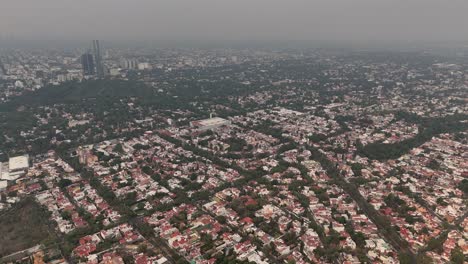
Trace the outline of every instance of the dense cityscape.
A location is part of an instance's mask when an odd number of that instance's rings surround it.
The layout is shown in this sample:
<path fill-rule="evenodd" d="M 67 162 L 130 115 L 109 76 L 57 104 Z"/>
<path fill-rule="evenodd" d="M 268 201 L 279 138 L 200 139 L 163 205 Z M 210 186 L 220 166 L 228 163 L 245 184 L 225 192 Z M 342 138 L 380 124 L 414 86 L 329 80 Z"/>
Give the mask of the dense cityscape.
<path fill-rule="evenodd" d="M 468 167 L 467 116 L 468 62 L 463 55 L 447 57 L 426 52 L 345 51 L 330 49 L 281 50 L 277 49 L 124 49 L 105 47 L 104 42 L 92 41 L 88 48 L 72 50 L 34 49 L 26 50 L 10 49 L 0 52 L 0 159 L 0 255 L 2 263 L 301 263 L 465 263 L 468 252 Z"/>

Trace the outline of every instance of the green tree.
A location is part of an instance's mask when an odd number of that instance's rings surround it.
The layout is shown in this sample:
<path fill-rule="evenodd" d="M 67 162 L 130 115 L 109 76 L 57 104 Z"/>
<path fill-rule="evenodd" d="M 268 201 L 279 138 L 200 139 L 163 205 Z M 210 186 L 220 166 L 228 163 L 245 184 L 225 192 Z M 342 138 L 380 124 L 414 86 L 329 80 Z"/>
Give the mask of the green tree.
<path fill-rule="evenodd" d="M 455 264 L 461 264 L 465 263 L 465 258 L 463 252 L 458 248 L 459 247 L 455 248 L 451 251 L 451 255 L 450 260 Z"/>
<path fill-rule="evenodd" d="M 139 253 L 146 253 L 148 248 L 146 244 L 143 243 L 139 245 L 137 250 L 138 250 Z"/>
<path fill-rule="evenodd" d="M 398 257 L 400 264 L 414 264 L 414 260 L 412 256 L 408 253 L 403 252 L 401 253 L 400 253 Z"/>
<path fill-rule="evenodd" d="M 416 264 L 432 264 L 433 262 L 432 258 L 431 258 L 424 253 L 420 253 L 417 257 L 416 260 Z"/>
<path fill-rule="evenodd" d="M 120 153 L 124 153 L 124 150 L 122 144 L 118 143 L 119 144 L 116 144 L 113 150 L 115 152 Z"/>
<path fill-rule="evenodd" d="M 458 188 L 466 194 L 468 195 L 468 179 L 464 179 L 458 184 Z"/>
<path fill-rule="evenodd" d="M 72 184 L 72 181 L 68 179 L 60 179 L 58 183 L 58 185 L 60 188 L 64 188 Z"/>

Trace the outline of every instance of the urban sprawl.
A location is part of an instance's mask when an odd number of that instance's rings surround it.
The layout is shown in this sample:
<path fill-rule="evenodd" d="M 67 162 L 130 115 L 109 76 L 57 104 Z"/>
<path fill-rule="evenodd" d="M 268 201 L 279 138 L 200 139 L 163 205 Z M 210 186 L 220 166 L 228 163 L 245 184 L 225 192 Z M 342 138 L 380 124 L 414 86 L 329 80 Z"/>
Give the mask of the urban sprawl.
<path fill-rule="evenodd" d="M 445 57 L 431 53 L 321 50 L 190 49 L 117 49 L 94 40 L 88 50 L 6 50 L 0 52 L 0 224 L 0 263 L 260 263 L 464 263 L 468 254 L 468 144 L 467 140 L 468 62 L 464 56 Z"/>

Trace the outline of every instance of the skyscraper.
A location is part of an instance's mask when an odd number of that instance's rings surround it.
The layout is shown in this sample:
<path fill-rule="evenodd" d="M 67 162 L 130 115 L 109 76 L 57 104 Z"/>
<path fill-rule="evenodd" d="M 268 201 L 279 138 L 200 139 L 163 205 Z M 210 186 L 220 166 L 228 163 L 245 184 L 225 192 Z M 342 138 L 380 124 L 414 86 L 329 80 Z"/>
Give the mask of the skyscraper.
<path fill-rule="evenodd" d="M 93 55 L 88 52 L 88 53 L 83 54 L 81 57 L 81 61 L 84 75 L 94 75 L 95 73 L 95 67 L 94 62 Z"/>
<path fill-rule="evenodd" d="M 97 75 L 99 78 L 103 77 L 104 73 L 103 64 L 102 66 L 101 52 L 100 47 L 99 40 L 93 40 L 93 49 L 96 66 L 96 71 Z"/>

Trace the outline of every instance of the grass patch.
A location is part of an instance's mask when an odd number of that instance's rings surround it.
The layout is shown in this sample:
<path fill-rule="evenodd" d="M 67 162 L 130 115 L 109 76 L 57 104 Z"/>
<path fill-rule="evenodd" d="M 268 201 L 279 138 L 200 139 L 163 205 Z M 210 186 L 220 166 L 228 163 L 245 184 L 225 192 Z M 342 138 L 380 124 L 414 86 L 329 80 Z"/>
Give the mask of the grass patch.
<path fill-rule="evenodd" d="M 35 246 L 45 240 L 49 237 L 47 222 L 49 221 L 48 216 L 48 212 L 42 208 L 32 198 L 28 198 L 18 203 L 12 208 L 4 212 L 0 212 L 0 256 L 4 256 Z"/>

